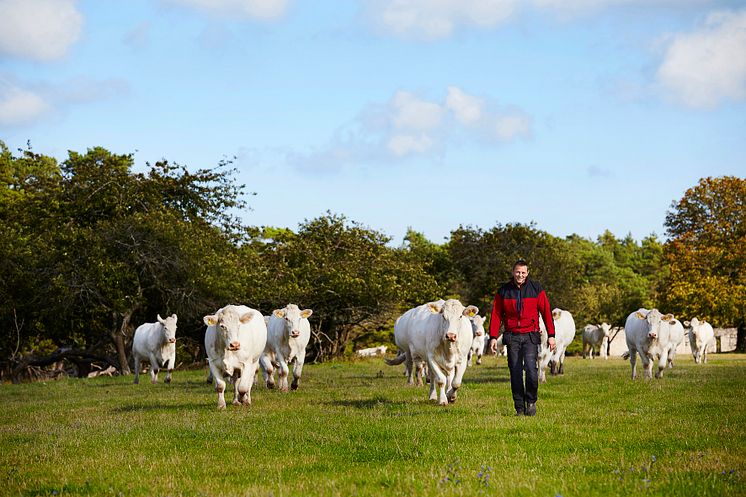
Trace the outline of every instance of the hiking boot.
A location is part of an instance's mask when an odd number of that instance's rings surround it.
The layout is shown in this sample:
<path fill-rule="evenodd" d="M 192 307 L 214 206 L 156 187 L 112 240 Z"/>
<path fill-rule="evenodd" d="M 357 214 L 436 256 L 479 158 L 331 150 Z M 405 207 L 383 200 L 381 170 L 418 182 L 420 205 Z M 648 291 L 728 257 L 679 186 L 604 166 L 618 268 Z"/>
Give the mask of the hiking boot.
<path fill-rule="evenodd" d="M 526 410 L 525 415 L 530 416 L 535 416 L 537 411 L 536 410 L 536 404 L 534 403 L 528 403 L 527 406 Z"/>
<path fill-rule="evenodd" d="M 517 409 L 516 412 L 516 416 L 524 416 L 525 414 L 524 410 L 520 409 Z"/>

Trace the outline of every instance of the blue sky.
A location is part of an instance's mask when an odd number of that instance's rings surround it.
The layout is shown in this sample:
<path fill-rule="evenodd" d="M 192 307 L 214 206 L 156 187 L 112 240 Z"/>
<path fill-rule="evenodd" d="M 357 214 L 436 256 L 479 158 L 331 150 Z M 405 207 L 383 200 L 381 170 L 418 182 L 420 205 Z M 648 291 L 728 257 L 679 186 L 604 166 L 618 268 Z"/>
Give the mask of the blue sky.
<path fill-rule="evenodd" d="M 138 169 L 163 158 L 194 168 L 215 166 L 222 158 L 235 156 L 241 183 L 246 183 L 252 210 L 242 213 L 246 224 L 297 228 L 300 223 L 331 211 L 387 234 L 398 245 L 409 226 L 440 244 L 461 224 L 489 229 L 497 223 L 534 222 L 538 228 L 560 237 L 574 233 L 594 239 L 606 229 L 621 237 L 629 233 L 638 240 L 654 232 L 663 239 L 666 210 L 703 176 L 746 175 L 746 1 L 688 0 L 107 0 L 0 0 L 0 138 L 14 150 L 30 142 L 36 151 L 64 159 L 68 151 L 102 146 L 116 153 L 134 153 Z"/>

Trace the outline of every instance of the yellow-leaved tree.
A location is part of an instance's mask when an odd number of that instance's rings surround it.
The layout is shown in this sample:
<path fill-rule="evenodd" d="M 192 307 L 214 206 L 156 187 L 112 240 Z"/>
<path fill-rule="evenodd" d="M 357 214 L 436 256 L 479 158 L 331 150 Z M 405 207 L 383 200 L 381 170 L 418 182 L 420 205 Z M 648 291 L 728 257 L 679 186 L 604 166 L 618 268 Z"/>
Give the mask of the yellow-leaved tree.
<path fill-rule="evenodd" d="M 702 178 L 698 184 L 687 191 L 682 199 L 673 203 L 665 221 L 669 240 L 664 247 L 664 259 L 670 267 L 670 276 L 664 283 L 661 294 L 667 309 L 683 319 L 695 317 L 707 320 L 717 327 L 734 327 L 738 328 L 737 351 L 746 351 L 746 179 L 731 176 Z"/>

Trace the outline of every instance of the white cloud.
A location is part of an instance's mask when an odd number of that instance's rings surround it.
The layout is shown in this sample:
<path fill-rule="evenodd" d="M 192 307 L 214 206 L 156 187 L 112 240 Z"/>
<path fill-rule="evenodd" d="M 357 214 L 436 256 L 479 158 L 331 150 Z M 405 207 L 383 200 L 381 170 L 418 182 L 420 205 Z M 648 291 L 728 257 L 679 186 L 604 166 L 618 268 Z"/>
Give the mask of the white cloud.
<path fill-rule="evenodd" d="M 466 125 L 474 124 L 482 118 L 484 102 L 484 100 L 467 94 L 457 87 L 449 86 L 446 101 L 446 107 L 453 112 L 457 120 Z"/>
<path fill-rule="evenodd" d="M 407 158 L 439 159 L 451 142 L 458 139 L 459 143 L 474 142 L 489 145 L 511 142 L 531 136 L 532 120 L 526 113 L 516 107 L 500 106 L 490 99 L 474 96 L 455 86 L 449 86 L 444 101 L 431 101 L 408 91 L 397 91 L 387 102 L 372 104 L 363 109 L 350 124 L 339 129 L 329 144 L 308 154 L 288 154 L 289 162 L 296 166 L 327 170 L 344 165 L 352 165 L 389 163 Z"/>
<path fill-rule="evenodd" d="M 367 11 L 374 21 L 385 30 L 399 36 L 430 40 L 448 37 L 460 26 L 494 27 L 510 19 L 520 2 L 517 0 L 367 0 Z"/>
<path fill-rule="evenodd" d="M 281 17 L 285 14 L 288 6 L 289 0 L 161 0 L 174 4 L 179 4 L 184 6 L 198 9 L 215 14 L 233 17 L 253 18 L 263 20 L 269 20 Z"/>
<path fill-rule="evenodd" d="M 50 109 L 49 105 L 42 96 L 32 91 L 21 88 L 7 81 L 0 80 L 0 126 L 7 127 L 14 127 L 32 123 L 47 113 Z"/>
<path fill-rule="evenodd" d="M 738 12 L 717 12 L 710 15 L 702 27 L 697 31 L 673 36 L 657 73 L 657 81 L 676 98 L 689 106 L 699 108 L 711 108 L 726 100 L 742 100 L 746 98 L 746 9 Z"/>
<path fill-rule="evenodd" d="M 436 128 L 441 124 L 443 116 L 443 109 L 441 105 L 423 100 L 408 92 L 398 91 L 394 97 L 391 103 L 393 114 L 391 118 L 392 124 L 398 129 L 428 130 Z"/>
<path fill-rule="evenodd" d="M 699 6 L 717 3 L 719 0 L 531 0 L 531 3 L 536 9 L 550 11 L 564 18 L 578 16 L 615 8 L 632 7 L 641 7 L 649 9 L 656 7 L 669 7 L 678 9 L 689 6 Z"/>
<path fill-rule="evenodd" d="M 0 0 L 0 54 L 43 61 L 49 61 L 62 58 L 79 38 L 83 23 L 83 18 L 77 8 L 77 0 Z"/>

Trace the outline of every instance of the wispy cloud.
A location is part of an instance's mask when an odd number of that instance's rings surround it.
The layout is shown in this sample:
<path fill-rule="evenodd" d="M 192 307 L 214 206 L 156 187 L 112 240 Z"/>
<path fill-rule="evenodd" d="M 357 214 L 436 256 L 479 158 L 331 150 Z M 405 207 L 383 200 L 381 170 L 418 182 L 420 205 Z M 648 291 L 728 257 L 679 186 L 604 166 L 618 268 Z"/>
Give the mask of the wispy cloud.
<path fill-rule="evenodd" d="M 79 39 L 83 24 L 83 17 L 77 8 L 77 0 L 0 0 L 0 54 L 41 61 L 50 61 L 62 58 L 67 54 L 71 46 Z"/>
<path fill-rule="evenodd" d="M 369 18 L 384 31 L 400 37 L 428 40 L 433 40 L 447 37 L 453 34 L 455 30 L 461 27 L 493 27 L 503 23 L 511 17 L 521 3 L 517 0 L 366 0 L 365 9 Z"/>
<path fill-rule="evenodd" d="M 191 8 L 195 8 L 201 11 L 216 15 L 233 18 L 248 18 L 260 20 L 270 20 L 282 17 L 286 12 L 289 4 L 289 0 L 161 0 L 162 2 L 180 5 Z"/>
<path fill-rule="evenodd" d="M 596 179 L 599 178 L 608 178 L 613 177 L 613 172 L 610 170 L 596 165 L 592 165 L 587 168 L 587 173 L 588 177 Z"/>
<path fill-rule="evenodd" d="M 739 11 L 721 11 L 710 14 L 702 27 L 695 31 L 670 36 L 664 58 L 657 72 L 657 80 L 661 87 L 676 99 L 691 107 L 698 108 L 711 108 L 725 101 L 738 101 L 746 98 L 746 9 Z"/>
<path fill-rule="evenodd" d="M 127 82 L 115 79 L 103 80 L 96 80 L 85 77 L 70 79 L 53 85 L 21 83 L 10 77 L 4 77 L 0 75 L 0 127 L 10 128 L 30 125 L 48 118 L 52 115 L 69 112 L 72 107 L 90 102 L 106 100 L 125 95 L 129 92 L 129 86 Z"/>
<path fill-rule="evenodd" d="M 364 109 L 348 124 L 339 128 L 327 145 L 306 153 L 295 153 L 288 157 L 294 166 L 316 169 L 337 168 L 346 165 L 358 165 L 382 162 L 389 163 L 411 158 L 439 159 L 457 135 L 459 139 L 491 145 L 510 142 L 530 137 L 532 129 L 532 119 L 528 114 L 516 107 L 498 105 L 494 100 L 469 94 L 460 88 L 451 85 L 442 100 L 432 100 L 408 91 L 398 90 L 387 102 L 370 104 Z"/>
<path fill-rule="evenodd" d="M 36 122 L 40 118 L 51 110 L 50 104 L 38 93 L 30 89 L 23 88 L 6 79 L 0 78 L 0 127 L 14 127 L 26 125 Z"/>

